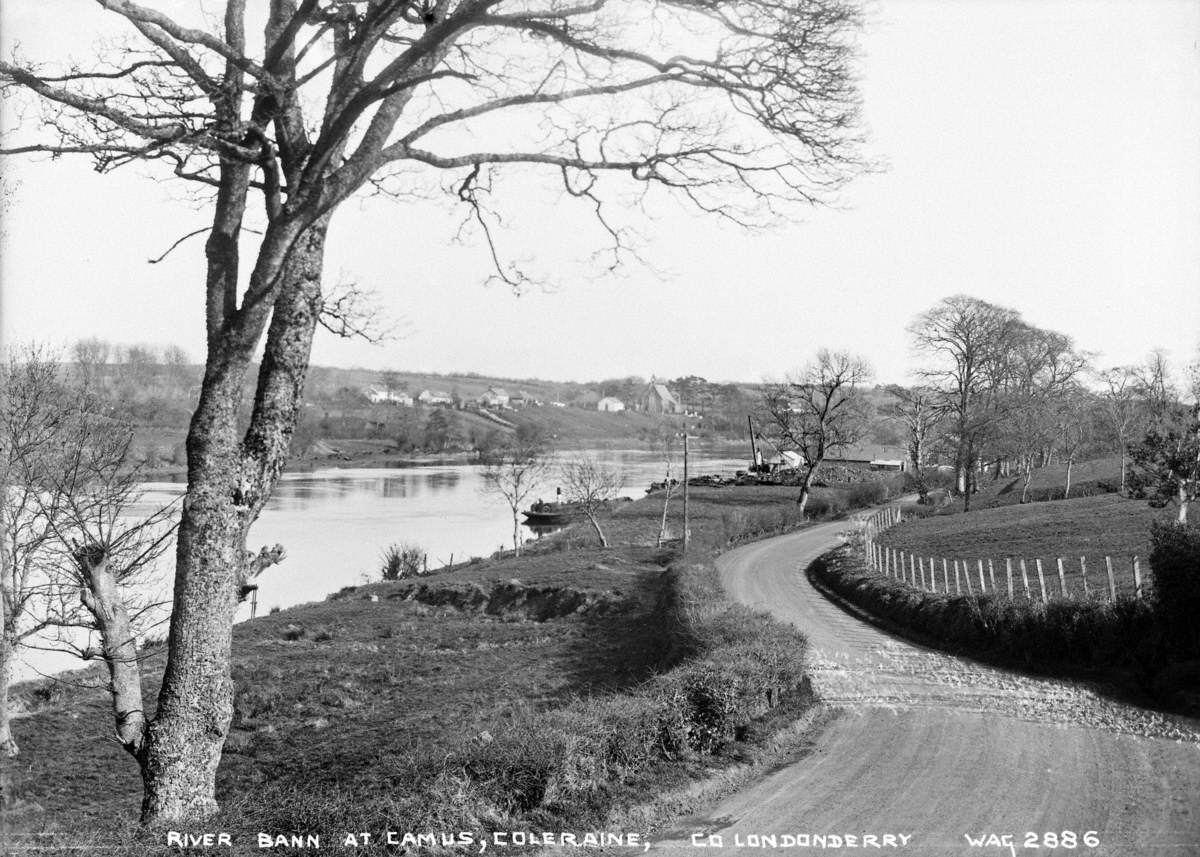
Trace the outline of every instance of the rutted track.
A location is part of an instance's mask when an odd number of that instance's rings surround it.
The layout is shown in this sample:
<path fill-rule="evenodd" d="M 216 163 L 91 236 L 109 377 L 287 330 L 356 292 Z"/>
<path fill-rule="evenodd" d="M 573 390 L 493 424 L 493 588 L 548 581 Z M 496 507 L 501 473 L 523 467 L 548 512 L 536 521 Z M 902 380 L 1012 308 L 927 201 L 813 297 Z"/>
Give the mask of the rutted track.
<path fill-rule="evenodd" d="M 817 692 L 843 712 L 815 737 L 815 752 L 723 801 L 703 816 L 688 819 L 654 849 L 662 853 L 703 853 L 689 841 L 694 831 L 719 833 L 724 852 L 854 854 L 880 852 L 860 837 L 904 834 L 913 838 L 899 853 L 922 855 L 1071 853 L 1123 857 L 1200 855 L 1200 723 L 1119 704 L 1074 683 L 1036 678 L 982 665 L 900 641 L 846 613 L 815 590 L 802 572 L 817 555 L 834 545 L 846 524 L 826 524 L 740 548 L 719 559 L 722 582 L 732 597 L 796 624 L 809 637 Z M 852 847 L 802 847 L 780 837 L 777 848 L 750 848 L 755 834 L 783 836 L 825 835 L 858 837 Z M 1044 834 L 1097 832 L 1099 847 L 1049 848 Z M 1012 834 L 1014 847 L 970 847 L 965 835 Z M 1037 834 L 1040 848 L 1026 848 L 1027 834 Z"/>

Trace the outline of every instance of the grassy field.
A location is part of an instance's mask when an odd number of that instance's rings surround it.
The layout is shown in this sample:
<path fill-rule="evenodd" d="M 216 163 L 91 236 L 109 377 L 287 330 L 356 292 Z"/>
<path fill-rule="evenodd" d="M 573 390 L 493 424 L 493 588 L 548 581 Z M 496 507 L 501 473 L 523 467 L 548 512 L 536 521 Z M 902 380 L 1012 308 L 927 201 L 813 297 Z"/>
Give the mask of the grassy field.
<path fill-rule="evenodd" d="M 1071 470 L 1071 499 L 1116 491 L 1120 484 L 1120 463 L 1118 458 L 1110 457 L 1075 463 Z M 978 492 L 971 497 L 971 511 L 1021 504 L 1023 476 L 993 478 L 990 473 L 979 474 Z M 1064 499 L 1066 487 L 1066 466 L 1060 462 L 1033 471 L 1029 491 L 1029 499 L 1035 502 Z M 941 514 L 953 514 L 962 510 L 962 498 L 954 498 L 941 510 Z"/>
<path fill-rule="evenodd" d="M 477 562 L 422 579 L 348 587 L 323 602 L 304 605 L 241 624 L 235 630 L 235 715 L 217 778 L 223 814 L 204 829 L 230 831 L 247 842 L 257 831 L 579 829 L 601 824 L 615 805 L 636 803 L 708 769 L 714 752 L 736 760 L 750 747 L 728 729 L 779 704 L 786 684 L 802 677 L 804 641 L 796 632 L 743 609 L 726 617 L 711 568 L 698 561 L 667 571 L 673 552 L 652 547 L 661 507 L 654 497 L 625 507 L 608 525 L 616 546 L 605 551 L 591 545 L 591 533 L 578 527 L 521 558 Z M 4 819 L 15 843 L 81 847 L 130 843 L 142 790 L 136 766 L 113 740 L 110 701 L 98 685 L 102 673 L 94 667 L 87 681 L 20 686 L 15 696 L 30 713 L 14 722 L 22 753 L 12 771 L 19 806 Z M 693 491 L 692 526 L 699 552 L 764 528 L 795 524 L 794 489 L 730 488 Z M 493 614 L 432 604 L 438 593 L 491 592 L 520 586 L 529 597 Z M 702 731 L 688 725 L 692 716 L 709 723 L 707 682 L 724 675 L 747 696 Z M 585 608 L 545 621 L 531 620 L 550 592 L 583 592 Z M 147 652 L 145 705 L 153 711 L 162 655 Z M 680 621 L 702 602 L 695 626 L 680 638 Z M 678 531 L 681 503 L 672 501 L 672 526 Z M 158 853 L 134 842 L 124 854 Z M 672 713 L 677 705 L 696 706 L 693 714 Z M 418 584 L 433 590 L 410 598 Z M 663 673 L 684 655 L 691 660 Z"/>
<path fill-rule="evenodd" d="M 1046 574 L 1055 577 L 1053 592 L 1058 591 L 1056 560 L 1063 557 L 1070 592 L 1083 592 L 1079 558 L 1086 557 L 1090 590 L 1107 585 L 1104 557 L 1112 557 L 1119 591 L 1132 592 L 1132 556 L 1139 556 L 1146 581 L 1153 579 L 1147 558 L 1150 550 L 1150 522 L 1172 516 L 1173 510 L 1153 509 L 1144 501 L 1123 498 L 1113 493 L 1070 500 L 1033 503 L 988 508 L 964 514 L 940 515 L 906 521 L 881 533 L 878 544 L 911 554 L 939 559 L 966 560 L 974 570 L 978 559 L 992 560 L 999 580 L 1007 557 L 1024 560 L 1036 588 L 1035 560 L 1041 558 Z"/>

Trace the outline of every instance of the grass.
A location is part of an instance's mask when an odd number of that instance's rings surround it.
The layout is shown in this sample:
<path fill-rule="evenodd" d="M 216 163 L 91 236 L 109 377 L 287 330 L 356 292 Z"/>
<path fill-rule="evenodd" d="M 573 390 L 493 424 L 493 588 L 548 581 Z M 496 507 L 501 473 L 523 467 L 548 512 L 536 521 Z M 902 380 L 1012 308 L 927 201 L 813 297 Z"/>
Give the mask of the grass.
<path fill-rule="evenodd" d="M 707 549 L 767 528 L 795 525 L 794 489 L 697 489 L 691 498 L 697 555 L 665 572 L 672 555 L 651 546 L 662 508 L 654 498 L 626 506 L 608 525 L 626 544 L 602 551 L 576 531 L 545 541 L 526 557 L 471 563 L 438 575 L 344 589 L 333 598 L 259 618 L 235 628 L 235 714 L 217 778 L 223 814 L 203 829 L 231 831 L 240 842 L 252 842 L 256 831 L 586 829 L 709 768 L 714 755 L 731 761 L 752 753 L 763 732 L 752 722 L 801 710 L 812 701 L 804 675 L 804 639 L 793 630 L 722 599 Z M 132 836 L 141 789 L 136 766 L 114 742 L 108 697 L 98 688 L 47 685 L 18 691 L 31 713 L 14 724 L 23 751 L 13 781 L 22 806 L 6 819 L 12 832 L 59 834 L 61 845 L 128 845 L 130 855 L 154 850 Z M 426 603 L 432 596 L 413 597 L 415 587 L 434 587 L 430 592 L 511 591 L 516 577 L 530 598 L 495 615 Z M 576 612 L 546 621 L 531 621 L 537 597 L 571 590 L 618 606 L 604 615 Z M 145 704 L 152 711 L 162 665 L 162 654 L 147 653 Z M 672 502 L 676 522 L 683 504 Z"/>

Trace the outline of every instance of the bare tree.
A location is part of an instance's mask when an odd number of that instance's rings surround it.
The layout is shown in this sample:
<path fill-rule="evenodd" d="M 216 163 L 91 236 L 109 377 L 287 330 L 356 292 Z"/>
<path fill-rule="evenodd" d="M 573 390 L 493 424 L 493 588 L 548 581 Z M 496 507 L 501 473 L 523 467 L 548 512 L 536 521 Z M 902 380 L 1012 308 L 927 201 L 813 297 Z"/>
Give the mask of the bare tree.
<path fill-rule="evenodd" d="M 956 448 L 957 491 L 964 497 L 964 508 L 969 510 L 975 470 L 990 430 L 1000 421 L 999 399 L 1008 370 L 1009 353 L 1019 328 L 1019 316 L 1013 311 L 963 294 L 944 299 L 932 309 L 919 316 L 909 327 L 916 348 L 931 358 L 932 364 L 921 373 L 939 397 L 938 407 L 949 417 L 948 429 Z"/>
<path fill-rule="evenodd" d="M 608 548 L 608 542 L 600 523 L 600 515 L 609 509 L 624 487 L 624 473 L 618 466 L 606 464 L 593 457 L 585 457 L 564 462 L 559 469 L 567 501 L 577 505 L 593 528 L 601 547 Z"/>
<path fill-rule="evenodd" d="M 826 458 L 857 443 L 869 429 L 869 408 L 860 388 L 871 379 L 871 368 L 865 360 L 852 354 L 821 349 L 813 362 L 782 384 L 769 385 L 764 394 L 764 404 L 769 417 L 771 429 L 779 441 L 778 446 L 796 450 L 804 457 L 805 470 L 797 503 L 803 516 L 817 470 Z"/>
<path fill-rule="evenodd" d="M 136 471 L 130 467 L 131 429 L 102 413 L 85 393 L 67 389 L 59 382 L 57 365 L 34 349 L 5 366 L 0 393 L 0 565 L 0 746 L 6 756 L 18 753 L 8 719 L 8 684 L 17 647 L 33 645 L 69 651 L 85 659 L 103 658 L 109 666 L 115 712 L 131 723 L 141 714 L 140 681 L 137 696 L 130 696 L 128 675 L 137 669 L 137 640 L 160 615 L 161 603 L 149 575 L 155 561 L 169 545 L 174 530 L 173 509 L 169 504 L 142 515 L 133 512 L 141 497 Z M 84 554 L 95 562 L 82 563 Z"/>
<path fill-rule="evenodd" d="M 788 203 L 809 204 L 826 199 L 861 166 L 855 153 L 858 102 L 853 80 L 851 38 L 859 16 L 850 0 L 703 2 L 688 0 L 535 0 L 270 0 L 261 45 L 252 50 L 246 26 L 246 0 L 225 0 L 217 31 L 197 6 L 188 21 L 130 0 L 105 0 L 101 6 L 136 32 L 136 42 L 108 50 L 92 68 L 35 61 L 0 61 L 0 95 L 44 106 L 44 134 L 20 130 L 6 139 L 4 153 L 84 154 L 103 172 L 139 160 L 212 195 L 205 250 L 207 351 L 203 384 L 187 440 L 189 482 L 177 542 L 175 599 L 165 680 L 140 753 L 145 789 L 142 816 L 146 823 L 205 816 L 215 811 L 215 773 L 232 713 L 231 630 L 247 530 L 261 512 L 287 458 L 316 327 L 323 318 L 322 278 L 327 231 L 338 206 L 364 188 L 409 201 L 438 183 L 458 200 L 494 263 L 495 276 L 517 288 L 539 276 L 506 256 L 500 228 L 501 181 L 515 168 L 548 175 L 560 184 L 562 196 L 593 216 L 607 248 L 601 264 L 617 264 L 636 250 L 635 231 L 621 218 L 643 207 L 614 205 L 631 186 L 651 201 L 660 194 L 744 224 L 776 219 Z M 238 419 L 239 393 L 265 335 L 249 425 Z"/>
<path fill-rule="evenodd" d="M 910 463 L 921 502 L 926 503 L 928 496 L 928 485 L 925 478 L 924 468 L 928 452 L 929 439 L 943 417 L 935 393 L 928 388 L 918 386 L 910 389 L 896 386 L 889 389 L 900 401 L 898 411 L 905 425 Z"/>
<path fill-rule="evenodd" d="M 1128 486 L 1128 455 L 1130 444 L 1142 419 L 1143 412 L 1139 399 L 1138 373 L 1135 367 L 1124 366 L 1108 369 L 1101 373 L 1100 378 L 1102 385 L 1101 398 L 1108 424 L 1112 430 L 1119 450 L 1120 460 L 1120 493 L 1126 493 Z"/>
<path fill-rule="evenodd" d="M 1065 387 L 1057 398 L 1054 407 L 1057 441 L 1066 465 L 1064 499 L 1069 499 L 1072 485 L 1073 466 L 1077 458 L 1094 441 L 1096 421 L 1100 418 L 1097 412 L 1099 404 L 1095 396 L 1077 382 L 1072 382 Z"/>
<path fill-rule="evenodd" d="M 545 445 L 537 440 L 529 441 L 514 438 L 507 444 L 490 451 L 483 464 L 481 490 L 485 493 L 503 498 L 512 512 L 514 554 L 519 556 L 521 547 L 520 518 L 521 512 L 544 482 L 551 465 L 550 459 Z"/>
<path fill-rule="evenodd" d="M 1136 491 L 1149 497 L 1151 505 L 1164 506 L 1174 502 L 1178 508 L 1177 524 L 1186 525 L 1191 503 L 1200 495 L 1200 359 L 1191 369 L 1192 386 L 1190 402 L 1185 401 L 1171 382 L 1168 364 L 1162 352 L 1155 351 L 1147 362 L 1142 375 L 1142 391 L 1149 415 L 1149 425 L 1142 440 L 1131 448 L 1131 457 L 1137 469 L 1129 481 Z"/>

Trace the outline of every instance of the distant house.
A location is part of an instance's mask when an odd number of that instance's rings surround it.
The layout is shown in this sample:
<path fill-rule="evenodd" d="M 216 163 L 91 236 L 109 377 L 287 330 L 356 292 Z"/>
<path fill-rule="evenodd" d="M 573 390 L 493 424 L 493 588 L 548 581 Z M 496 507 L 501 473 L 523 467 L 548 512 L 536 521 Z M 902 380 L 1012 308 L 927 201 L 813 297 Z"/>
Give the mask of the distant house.
<path fill-rule="evenodd" d="M 652 379 L 639 396 L 637 402 L 638 410 L 654 414 L 683 414 L 683 407 L 671 392 L 666 385 Z"/>
<path fill-rule="evenodd" d="M 453 403 L 453 398 L 449 393 L 442 391 L 427 390 L 422 391 L 416 399 L 421 403 L 427 405 L 449 405 Z"/>
<path fill-rule="evenodd" d="M 532 406 L 537 406 L 542 405 L 540 401 L 531 396 L 526 391 L 519 391 L 509 397 L 509 406 L 515 408 L 520 408 Z"/>
<path fill-rule="evenodd" d="M 364 396 L 373 404 L 390 403 L 405 407 L 411 407 L 413 403 L 412 397 L 401 391 L 390 391 L 374 386 L 369 386 L 363 390 Z"/>
<path fill-rule="evenodd" d="M 597 410 L 605 412 L 620 412 L 625 410 L 625 404 L 619 399 L 611 396 L 602 398 L 597 404 Z"/>
<path fill-rule="evenodd" d="M 502 387 L 490 386 L 487 391 L 478 397 L 477 401 L 482 407 L 499 408 L 509 407 L 510 397 L 506 390 Z"/>

